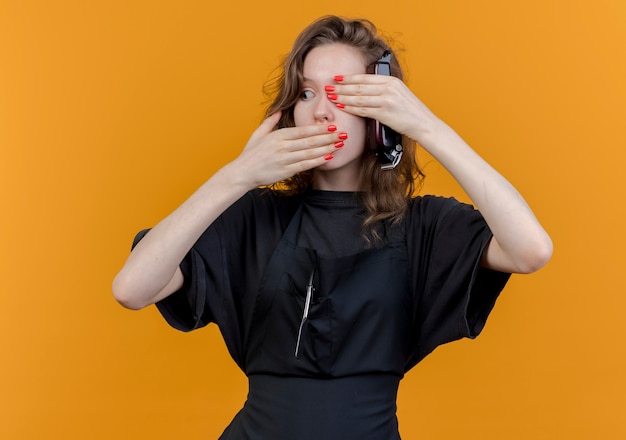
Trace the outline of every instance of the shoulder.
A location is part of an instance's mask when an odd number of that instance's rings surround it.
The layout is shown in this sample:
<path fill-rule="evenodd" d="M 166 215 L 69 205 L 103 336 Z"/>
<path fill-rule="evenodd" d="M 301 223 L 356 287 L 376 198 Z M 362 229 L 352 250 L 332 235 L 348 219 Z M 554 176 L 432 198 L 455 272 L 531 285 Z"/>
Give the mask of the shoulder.
<path fill-rule="evenodd" d="M 477 213 L 473 205 L 461 202 L 453 197 L 448 197 L 429 195 L 413 197 L 409 199 L 407 215 L 408 214 L 410 221 L 435 221 L 443 219 L 450 215 L 461 213 Z"/>
<path fill-rule="evenodd" d="M 227 212 L 258 211 L 279 209 L 284 205 L 289 203 L 288 197 L 279 194 L 271 190 L 263 188 L 256 188 L 246 193 L 225 211 Z"/>
<path fill-rule="evenodd" d="M 412 198 L 407 215 L 407 237 L 409 241 L 424 240 L 430 241 L 440 237 L 447 241 L 452 240 L 461 241 L 474 236 L 489 232 L 485 221 L 481 214 L 473 205 L 461 202 L 452 197 L 430 196 Z"/>
<path fill-rule="evenodd" d="M 226 226 L 231 225 L 231 226 L 246 223 L 266 224 L 276 222 L 282 224 L 290 219 L 301 200 L 301 197 L 285 195 L 266 188 L 257 188 L 247 192 L 224 212 L 220 219 L 221 223 Z"/>

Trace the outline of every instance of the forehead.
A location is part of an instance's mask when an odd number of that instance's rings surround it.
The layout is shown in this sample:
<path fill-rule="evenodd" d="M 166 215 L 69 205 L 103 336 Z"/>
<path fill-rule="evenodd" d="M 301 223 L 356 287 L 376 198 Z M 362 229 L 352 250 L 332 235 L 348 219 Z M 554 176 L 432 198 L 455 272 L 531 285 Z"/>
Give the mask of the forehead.
<path fill-rule="evenodd" d="M 320 77 L 325 79 L 329 76 L 332 77 L 339 74 L 354 74 L 365 73 L 366 66 L 364 56 L 356 48 L 343 44 L 336 43 L 319 46 L 311 50 L 307 55 L 304 61 L 303 74 L 305 78 L 314 80 Z"/>

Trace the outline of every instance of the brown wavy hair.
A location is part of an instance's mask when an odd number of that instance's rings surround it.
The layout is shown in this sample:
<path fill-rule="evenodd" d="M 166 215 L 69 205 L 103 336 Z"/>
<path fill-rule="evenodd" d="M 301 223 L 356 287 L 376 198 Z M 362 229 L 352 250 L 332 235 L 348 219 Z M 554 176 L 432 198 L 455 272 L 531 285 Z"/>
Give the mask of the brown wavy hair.
<path fill-rule="evenodd" d="M 385 50 L 390 50 L 393 55 L 391 59 L 391 75 L 403 80 L 403 74 L 394 52 L 388 43 L 379 34 L 375 25 L 367 19 L 346 19 L 335 16 L 326 16 L 317 20 L 302 31 L 295 41 L 293 47 L 274 77 L 264 86 L 264 92 L 270 103 L 266 112 L 266 117 L 281 109 L 282 115 L 276 128 L 295 127 L 294 109 L 302 90 L 304 61 L 310 50 L 323 45 L 341 43 L 357 49 L 363 56 L 367 65 L 375 63 L 382 55 Z M 398 223 L 404 215 L 407 205 L 407 200 L 421 184 L 424 176 L 416 161 L 416 146 L 413 141 L 403 136 L 403 156 L 397 167 L 391 170 L 382 170 L 374 152 L 367 148 L 363 152 L 359 186 L 359 193 L 367 213 L 363 226 L 366 237 L 371 236 L 376 241 L 382 239 L 375 226 L 381 222 Z M 312 171 L 308 170 L 270 186 L 272 190 L 292 195 L 302 194 L 312 185 Z"/>

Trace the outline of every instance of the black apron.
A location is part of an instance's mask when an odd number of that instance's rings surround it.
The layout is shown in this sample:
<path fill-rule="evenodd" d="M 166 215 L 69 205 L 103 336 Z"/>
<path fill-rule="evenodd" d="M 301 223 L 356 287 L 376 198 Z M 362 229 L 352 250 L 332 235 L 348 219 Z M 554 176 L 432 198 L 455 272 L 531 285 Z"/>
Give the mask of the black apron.
<path fill-rule="evenodd" d="M 298 246 L 297 241 L 302 215 L 301 206 L 295 213 L 271 258 L 260 286 L 249 328 L 245 329 L 245 369 L 250 387 L 247 402 L 220 438 L 224 440 L 395 440 L 399 439 L 396 411 L 397 391 L 407 357 L 414 305 L 409 286 L 407 256 L 403 226 L 390 229 L 385 246 L 375 246 L 353 255 L 331 258 L 320 256 L 315 250 Z"/>

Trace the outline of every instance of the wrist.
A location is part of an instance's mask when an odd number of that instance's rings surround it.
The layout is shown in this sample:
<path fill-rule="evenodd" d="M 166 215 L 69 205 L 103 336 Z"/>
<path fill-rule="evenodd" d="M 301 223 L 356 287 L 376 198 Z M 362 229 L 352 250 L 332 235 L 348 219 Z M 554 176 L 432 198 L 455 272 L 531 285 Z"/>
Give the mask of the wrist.
<path fill-rule="evenodd" d="M 414 127 L 409 136 L 427 151 L 444 142 L 455 134 L 451 127 L 450 127 L 440 119 L 433 115 L 433 116 L 414 125 Z"/>
<path fill-rule="evenodd" d="M 236 161 L 228 163 L 224 166 L 211 178 L 220 181 L 220 186 L 226 189 L 231 190 L 236 193 L 243 194 L 259 186 L 256 182 L 252 181 L 250 173 L 247 173 L 238 167 Z"/>

